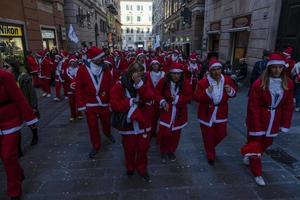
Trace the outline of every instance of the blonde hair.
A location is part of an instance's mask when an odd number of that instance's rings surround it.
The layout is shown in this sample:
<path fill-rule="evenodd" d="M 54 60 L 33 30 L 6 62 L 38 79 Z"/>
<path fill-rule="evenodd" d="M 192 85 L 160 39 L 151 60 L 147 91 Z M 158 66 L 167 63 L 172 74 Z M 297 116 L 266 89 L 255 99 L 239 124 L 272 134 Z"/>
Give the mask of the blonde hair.
<path fill-rule="evenodd" d="M 267 67 L 267 68 L 262 74 L 260 77 L 261 83 L 261 87 L 263 90 L 267 90 L 269 88 L 269 84 L 270 72 L 271 71 L 269 67 Z M 284 68 L 280 76 L 280 77 L 282 81 L 282 87 L 284 90 L 288 90 L 289 89 L 288 86 L 288 78 L 286 73 L 286 69 Z"/>

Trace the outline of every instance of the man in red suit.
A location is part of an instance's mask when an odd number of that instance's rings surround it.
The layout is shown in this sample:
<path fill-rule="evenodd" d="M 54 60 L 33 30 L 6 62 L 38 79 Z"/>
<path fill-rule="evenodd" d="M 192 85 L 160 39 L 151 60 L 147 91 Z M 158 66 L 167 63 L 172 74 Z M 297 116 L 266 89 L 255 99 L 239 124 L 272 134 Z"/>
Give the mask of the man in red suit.
<path fill-rule="evenodd" d="M 41 87 L 43 91 L 44 92 L 42 96 L 51 97 L 51 89 L 50 84 L 51 86 L 51 80 L 52 66 L 53 64 L 50 57 L 49 58 L 49 53 L 47 53 L 44 51 L 40 51 L 35 55 L 37 55 L 37 59 L 40 67 L 40 75 L 39 75 Z"/>
<path fill-rule="evenodd" d="M 110 69 L 104 68 L 104 56 L 105 54 L 103 50 L 96 47 L 92 47 L 87 51 L 88 59 L 83 65 L 79 67 L 77 74 L 76 81 L 76 98 L 79 109 L 77 110 L 86 112 L 87 121 L 89 129 L 90 138 L 92 145 L 92 149 L 88 156 L 93 159 L 100 149 L 101 145 L 100 139 L 99 126 L 98 122 L 101 121 L 102 126 L 104 134 L 105 134 L 113 144 L 115 140 L 111 134 L 110 113 L 109 105 L 110 97 L 110 90 L 112 86 L 112 77 Z"/>
<path fill-rule="evenodd" d="M 39 68 L 39 64 L 37 62 L 36 58 L 33 56 L 31 51 L 29 51 L 27 57 L 26 55 L 26 60 L 27 64 L 28 74 L 29 72 L 31 76 L 32 75 L 33 80 L 33 84 L 35 87 L 39 86 L 39 82 L 38 73 L 40 69 Z"/>
<path fill-rule="evenodd" d="M 35 128 L 38 120 L 34 114 L 32 109 L 25 98 L 22 92 L 17 85 L 13 75 L 0 69 L 0 157 L 3 163 L 7 176 L 7 192 L 10 197 L 15 200 L 20 199 L 22 194 L 22 190 L 21 186 L 24 178 L 23 171 L 18 161 L 18 140 L 21 128 L 24 120 L 28 126 L 31 126 L 31 128 Z"/>
<path fill-rule="evenodd" d="M 235 97 L 237 89 L 232 79 L 228 76 L 222 75 L 222 65 L 218 60 L 212 59 L 209 64 L 209 71 L 207 76 L 198 82 L 198 85 L 194 95 L 195 100 L 199 102 L 198 113 L 198 120 L 199 120 L 205 149 L 207 156 L 208 162 L 210 165 L 214 165 L 216 154 L 215 147 L 227 136 L 228 102 L 229 98 Z"/>

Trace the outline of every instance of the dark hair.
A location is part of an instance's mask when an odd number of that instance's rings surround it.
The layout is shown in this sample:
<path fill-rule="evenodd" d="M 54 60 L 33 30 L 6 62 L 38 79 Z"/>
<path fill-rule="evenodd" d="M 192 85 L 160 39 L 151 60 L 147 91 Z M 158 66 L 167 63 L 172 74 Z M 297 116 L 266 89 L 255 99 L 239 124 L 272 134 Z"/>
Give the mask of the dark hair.
<path fill-rule="evenodd" d="M 170 87 L 170 83 L 172 80 L 171 76 L 171 72 L 169 72 L 166 74 L 166 78 L 163 86 L 163 92 L 164 92 L 166 88 Z M 183 73 L 182 73 L 179 81 L 177 82 L 175 87 L 178 88 L 179 88 L 179 93 L 183 88 L 184 78 Z"/>
<path fill-rule="evenodd" d="M 131 78 L 133 74 L 133 73 L 141 71 L 144 71 L 145 70 L 143 65 L 137 62 L 134 62 L 130 64 L 128 68 L 127 75 L 127 77 L 130 81 L 131 79 Z"/>

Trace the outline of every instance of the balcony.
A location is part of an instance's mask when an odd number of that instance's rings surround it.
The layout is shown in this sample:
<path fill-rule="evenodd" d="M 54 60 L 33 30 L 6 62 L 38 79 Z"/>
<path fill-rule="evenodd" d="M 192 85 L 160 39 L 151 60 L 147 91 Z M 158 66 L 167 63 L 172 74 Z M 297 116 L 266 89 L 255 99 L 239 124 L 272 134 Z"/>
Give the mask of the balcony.
<path fill-rule="evenodd" d="M 112 14 L 117 15 L 118 15 L 118 8 L 114 0 L 105 0 L 105 2 L 106 6 Z"/>

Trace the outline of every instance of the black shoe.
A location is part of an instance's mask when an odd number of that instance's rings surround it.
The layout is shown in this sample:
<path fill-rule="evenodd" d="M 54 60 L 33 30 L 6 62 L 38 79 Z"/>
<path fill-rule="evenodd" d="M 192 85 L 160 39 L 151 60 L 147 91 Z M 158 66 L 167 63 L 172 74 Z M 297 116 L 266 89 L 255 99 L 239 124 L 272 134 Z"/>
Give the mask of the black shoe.
<path fill-rule="evenodd" d="M 142 177 L 144 181 L 149 183 L 153 181 L 151 180 L 149 174 L 148 173 L 142 176 Z"/>
<path fill-rule="evenodd" d="M 216 161 L 212 159 L 208 159 L 208 164 L 212 166 L 214 166 L 215 162 Z"/>
<path fill-rule="evenodd" d="M 97 156 L 98 150 L 94 149 L 93 148 L 89 154 L 89 158 L 95 158 L 96 154 Z"/>
<path fill-rule="evenodd" d="M 11 197 L 11 200 L 21 200 L 21 197 Z"/>
<path fill-rule="evenodd" d="M 168 153 L 168 157 L 171 162 L 175 162 L 176 161 L 176 157 L 174 153 Z"/>
<path fill-rule="evenodd" d="M 167 163 L 168 155 L 166 153 L 162 153 L 164 154 L 161 154 L 161 161 L 164 165 L 165 164 Z"/>
<path fill-rule="evenodd" d="M 39 137 L 36 136 L 32 137 L 32 139 L 30 145 L 33 146 L 37 144 L 38 142 L 38 138 Z"/>
<path fill-rule="evenodd" d="M 111 134 L 108 138 L 111 143 L 116 143 L 116 140 L 115 139 Z"/>
<path fill-rule="evenodd" d="M 134 170 L 130 171 L 129 169 L 126 173 L 127 177 L 130 178 L 134 175 Z"/>

